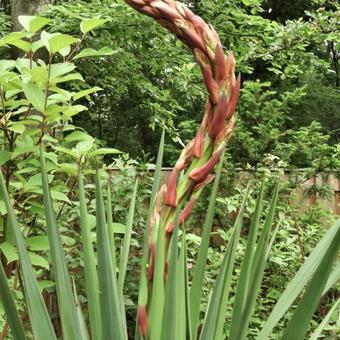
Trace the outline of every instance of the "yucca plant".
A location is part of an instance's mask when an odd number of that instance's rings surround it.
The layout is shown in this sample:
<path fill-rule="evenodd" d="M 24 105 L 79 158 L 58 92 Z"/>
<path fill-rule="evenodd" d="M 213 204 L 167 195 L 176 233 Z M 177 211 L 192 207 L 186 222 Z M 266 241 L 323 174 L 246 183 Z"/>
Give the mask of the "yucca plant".
<path fill-rule="evenodd" d="M 97 233 L 96 253 L 90 237 L 87 222 L 87 209 L 82 175 L 79 171 L 79 208 L 89 319 L 87 324 L 77 297 L 76 289 L 69 276 L 61 243 L 60 233 L 57 226 L 50 194 L 43 149 L 41 155 L 41 165 L 47 226 L 53 268 L 55 274 L 56 290 L 63 335 L 63 339 L 128 339 L 128 331 L 126 325 L 123 289 L 127 264 L 137 188 L 137 182 L 134 188 L 127 220 L 127 227 L 122 248 L 118 257 L 112 237 L 110 195 L 107 195 L 107 208 L 106 212 L 100 174 L 98 170 L 96 177 L 96 197 Z M 223 162 L 219 161 L 203 231 L 201 244 L 193 277 L 190 281 L 187 270 L 185 228 L 179 227 L 179 211 L 176 212 L 173 236 L 169 246 L 166 275 L 162 282 L 163 296 L 152 291 L 161 288 L 157 286 L 151 286 L 151 296 L 163 307 L 162 316 L 157 326 L 151 319 L 144 335 L 137 326 L 135 339 L 221 339 L 225 337 L 224 328 L 227 306 L 230 302 L 230 285 L 235 267 L 235 258 L 247 199 L 248 189 L 239 211 L 230 240 L 226 248 L 221 268 L 211 293 L 208 307 L 204 314 L 204 320 L 202 325 L 198 317 L 195 326 L 195 315 L 191 312 L 201 298 L 199 293 L 202 289 L 204 270 L 218 184 Z M 258 339 L 267 339 L 276 325 L 299 296 L 303 294 L 286 328 L 283 339 L 304 339 L 313 313 L 320 299 L 334 284 L 340 277 L 339 265 L 332 271 L 333 266 L 340 244 L 340 219 L 325 235 L 306 260 L 281 296 L 259 335 Z M 245 254 L 241 268 L 233 308 L 230 331 L 227 337 L 231 339 L 246 339 L 250 320 L 258 294 L 265 267 L 279 222 L 273 227 L 275 208 L 278 197 L 278 185 L 274 188 L 271 202 L 264 220 L 262 218 L 263 193 L 265 185 L 262 185 L 252 219 Z M 19 225 L 1 174 L 0 179 L 0 190 L 5 203 L 18 252 L 22 283 L 32 332 L 35 339 L 57 339 L 41 294 Z M 5 276 L 1 269 L 0 282 L 1 287 L 0 295 L 14 339 L 26 339 L 23 326 Z M 162 138 L 153 187 L 154 198 L 159 184 L 164 138 Z M 157 338 L 152 327 L 158 327 L 161 335 Z M 151 206 L 149 214 L 153 211 Z"/>
<path fill-rule="evenodd" d="M 170 177 L 168 183 L 161 185 L 161 169 L 165 136 L 163 132 L 160 144 L 149 207 L 140 272 L 140 285 L 134 338 L 155 340 L 162 339 L 245 339 L 247 334 L 266 265 L 279 223 L 275 218 L 275 210 L 278 198 L 279 184 L 274 188 L 270 205 L 263 220 L 263 201 L 264 183 L 258 195 L 256 208 L 253 216 L 232 309 L 230 331 L 226 334 L 224 328 L 227 307 L 230 303 L 231 281 L 234 274 L 236 255 L 248 193 L 244 197 L 230 240 L 227 245 L 219 273 L 211 293 L 208 306 L 204 312 L 202 321 L 200 307 L 204 273 L 207 257 L 218 187 L 224 159 L 224 148 L 233 131 L 235 123 L 234 113 L 240 88 L 240 78 L 236 79 L 234 72 L 234 59 L 231 53 L 225 57 L 217 32 L 183 5 L 173 1 L 127 0 L 129 4 L 141 12 L 149 15 L 176 35 L 192 49 L 201 68 L 205 84 L 209 94 L 204 118 L 194 140 L 185 148 Z M 96 245 L 92 241 L 89 231 L 86 195 L 82 170 L 82 158 L 78 161 L 79 210 L 88 314 L 86 319 L 77 297 L 77 288 L 69 274 L 51 196 L 45 162 L 44 138 L 42 140 L 40 159 L 47 233 L 49 240 L 63 339 L 129 339 L 123 290 L 126 275 L 138 183 L 134 187 L 122 249 L 115 249 L 112 221 L 111 191 L 108 185 L 105 203 L 100 170 L 96 173 Z M 339 266 L 332 270 L 340 243 L 340 220 L 326 234 L 307 259 L 281 296 L 259 335 L 259 339 L 267 339 L 278 322 L 301 294 L 301 298 L 282 337 L 286 339 L 304 339 L 312 316 L 320 299 L 340 277 Z M 0 178 L 0 189 L 6 208 L 18 253 L 22 285 L 32 332 L 35 339 L 56 339 L 57 337 L 40 291 L 17 219 L 1 173 Z M 192 278 L 188 275 L 185 222 L 204 186 L 214 181 L 203 229 L 200 249 Z M 0 295 L 14 338 L 25 339 L 24 326 L 18 313 L 5 274 L 0 270 Z M 212 174 L 218 162 L 214 177 Z"/>

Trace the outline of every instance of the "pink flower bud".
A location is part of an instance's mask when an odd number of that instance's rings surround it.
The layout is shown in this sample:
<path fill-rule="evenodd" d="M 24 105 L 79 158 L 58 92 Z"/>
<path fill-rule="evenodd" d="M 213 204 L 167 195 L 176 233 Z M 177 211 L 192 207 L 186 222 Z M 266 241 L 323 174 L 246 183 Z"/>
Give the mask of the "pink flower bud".
<path fill-rule="evenodd" d="M 240 92 L 240 84 L 241 78 L 240 73 L 237 78 L 236 82 L 232 90 L 230 101 L 229 101 L 227 110 L 226 115 L 226 119 L 230 119 L 235 110 L 237 105 L 238 99 Z"/>
<path fill-rule="evenodd" d="M 195 157 L 199 159 L 201 156 L 203 151 L 204 143 L 204 131 L 202 127 L 200 127 L 197 132 L 195 139 L 194 154 Z"/>
<path fill-rule="evenodd" d="M 215 176 L 211 174 L 209 174 L 204 181 L 203 181 L 199 183 L 193 188 L 193 192 L 197 192 L 203 188 L 205 186 L 209 184 L 214 180 Z"/>
<path fill-rule="evenodd" d="M 172 22 L 177 19 L 182 19 L 181 15 L 173 8 L 172 8 L 163 2 L 159 1 L 155 1 L 150 3 L 151 6 L 158 9 L 159 12 L 168 20 Z"/>
<path fill-rule="evenodd" d="M 191 198 L 183 210 L 180 214 L 179 219 L 179 224 L 182 225 L 190 215 L 196 202 L 196 200 L 195 198 Z"/>
<path fill-rule="evenodd" d="M 179 172 L 186 168 L 187 166 L 190 162 L 193 156 L 194 150 L 194 140 L 192 140 L 183 150 L 179 158 L 176 163 L 175 167 L 177 170 Z"/>
<path fill-rule="evenodd" d="M 177 176 L 177 169 L 175 168 L 173 168 L 169 179 L 167 185 L 167 189 L 166 191 L 164 203 L 175 208 L 177 204 L 176 201 L 176 196 Z"/>
<path fill-rule="evenodd" d="M 211 124 L 209 128 L 209 136 L 214 139 L 215 139 L 218 134 L 224 129 L 225 123 L 226 112 L 228 107 L 228 99 L 224 96 L 226 95 L 222 95 L 219 100 L 213 115 L 213 119 Z"/>
<path fill-rule="evenodd" d="M 225 56 L 223 48 L 221 44 L 217 44 L 216 47 L 215 55 L 216 73 L 216 78 L 218 82 L 220 82 L 224 80 L 227 75 L 227 66 L 225 58 Z"/>
<path fill-rule="evenodd" d="M 199 183 L 205 180 L 205 179 L 211 172 L 212 171 L 219 160 L 222 150 L 218 150 L 220 151 L 215 152 L 212 156 L 204 165 L 199 168 L 192 171 L 189 176 L 194 182 Z"/>

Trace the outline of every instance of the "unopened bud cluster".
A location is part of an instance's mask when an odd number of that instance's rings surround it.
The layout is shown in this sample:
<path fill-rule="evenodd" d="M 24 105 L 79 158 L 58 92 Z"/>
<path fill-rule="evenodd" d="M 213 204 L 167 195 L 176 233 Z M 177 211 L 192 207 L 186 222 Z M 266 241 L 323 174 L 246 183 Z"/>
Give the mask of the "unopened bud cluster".
<path fill-rule="evenodd" d="M 240 90 L 240 77 L 236 78 L 234 73 L 235 61 L 232 52 L 226 56 L 219 38 L 214 28 L 207 24 L 184 5 L 172 0 L 125 0 L 128 4 L 138 11 L 152 17 L 164 27 L 174 34 L 191 49 L 200 67 L 205 85 L 209 95 L 206 105 L 204 117 L 195 137 L 184 149 L 173 170 L 167 183 L 161 187 L 156 199 L 153 215 L 149 227 L 149 236 L 150 258 L 148 275 L 151 285 L 156 254 L 155 252 L 158 233 L 162 233 L 169 243 L 173 229 L 176 208 L 184 206 L 178 219 L 181 225 L 188 218 L 203 187 L 214 179 L 212 173 L 234 129 L 235 121 L 233 114 L 235 110 Z"/>

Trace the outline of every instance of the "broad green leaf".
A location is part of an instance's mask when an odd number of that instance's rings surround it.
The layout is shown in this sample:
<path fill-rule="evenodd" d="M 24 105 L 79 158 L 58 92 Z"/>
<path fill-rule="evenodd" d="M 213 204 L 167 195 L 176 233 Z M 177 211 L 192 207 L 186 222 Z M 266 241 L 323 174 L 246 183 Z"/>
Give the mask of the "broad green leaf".
<path fill-rule="evenodd" d="M 58 34 L 49 38 L 48 42 L 50 50 L 51 53 L 54 54 L 73 44 L 80 40 L 66 34 Z"/>
<path fill-rule="evenodd" d="M 6 241 L 1 244 L 0 243 L 0 248 L 4 256 L 6 257 L 7 263 L 10 263 L 17 260 L 18 258 L 18 254 L 16 249 L 14 246 L 14 245 L 7 241 Z"/>
<path fill-rule="evenodd" d="M 94 140 L 93 139 L 93 137 L 86 133 L 82 131 L 75 131 L 68 135 L 64 138 L 65 142 L 82 141 Z"/>
<path fill-rule="evenodd" d="M 7 278 L 5 273 L 1 261 L 0 264 L 0 300 L 6 314 L 6 318 L 11 330 L 11 332 L 15 340 L 25 340 L 26 338 L 22 323 L 19 315 L 15 305 L 15 302 L 11 293 L 10 288 L 8 284 Z"/>
<path fill-rule="evenodd" d="M 84 81 L 84 80 L 83 76 L 79 73 L 77 72 L 73 72 L 75 73 L 70 73 L 60 77 L 56 78 L 54 78 L 51 82 L 52 85 L 55 85 L 61 83 L 77 80 Z"/>
<path fill-rule="evenodd" d="M 46 236 L 41 235 L 39 236 L 32 236 L 26 239 L 26 243 L 29 249 L 35 251 L 41 251 L 48 250 L 49 248 L 48 237 Z"/>
<path fill-rule="evenodd" d="M 44 152 L 41 146 L 40 157 L 43 194 L 43 200 L 45 209 L 47 230 L 49 240 L 52 263 L 55 273 L 55 278 L 58 302 L 59 310 L 63 332 L 63 338 L 66 340 L 72 340 L 77 338 L 81 331 L 81 326 L 79 322 L 77 310 L 74 300 L 72 288 L 65 258 L 65 254 L 62 245 L 60 232 L 57 224 L 50 191 L 48 178 L 47 176 Z"/>
<path fill-rule="evenodd" d="M 73 94 L 73 97 L 74 101 L 75 101 L 88 95 L 99 91 L 103 89 L 102 88 L 95 86 L 95 87 L 78 92 Z"/>
<path fill-rule="evenodd" d="M 35 266 L 41 267 L 45 269 L 49 270 L 50 266 L 49 267 L 49 263 L 46 259 L 46 258 L 38 254 L 31 252 L 29 252 L 29 256 L 31 263 Z"/>
<path fill-rule="evenodd" d="M 85 34 L 94 29 L 104 24 L 108 21 L 110 21 L 107 19 L 94 18 L 90 19 L 83 19 L 80 25 L 81 32 Z"/>
<path fill-rule="evenodd" d="M 76 68 L 74 64 L 73 63 L 69 63 L 66 62 L 62 63 L 52 64 L 50 68 L 50 80 L 52 81 L 62 76 L 71 72 Z"/>
<path fill-rule="evenodd" d="M 0 166 L 1 166 L 8 162 L 11 158 L 12 153 L 6 150 L 0 150 Z"/>
<path fill-rule="evenodd" d="M 82 246 L 83 250 L 84 269 L 86 290 L 88 302 L 88 307 L 92 337 L 96 339 L 101 339 L 101 320 L 99 298 L 99 286 L 93 246 L 91 239 L 89 222 L 84 185 L 83 177 L 79 168 L 78 178 L 79 192 L 79 208 L 80 222 Z"/>
<path fill-rule="evenodd" d="M 96 50 L 91 48 L 87 48 L 83 50 L 72 58 L 72 60 L 74 60 L 82 58 L 91 57 L 106 56 L 111 55 L 115 53 L 115 51 L 107 47 L 104 47 L 99 50 Z"/>
<path fill-rule="evenodd" d="M 34 16 L 30 16 L 22 15 L 18 17 L 18 20 L 21 25 L 22 25 L 25 30 L 31 33 L 35 33 L 50 22 L 50 19 L 42 17 Z"/>
<path fill-rule="evenodd" d="M 8 130 L 12 131 L 18 134 L 23 134 L 26 128 L 25 125 L 20 122 L 13 122 L 8 126 Z"/>
<path fill-rule="evenodd" d="M 340 229 L 339 227 L 336 233 L 317 268 L 313 276 L 311 281 L 307 287 L 305 292 L 294 313 L 290 320 L 288 325 L 282 338 L 282 340 L 292 340 L 290 339 L 303 340 L 305 338 L 310 322 L 315 310 L 319 303 L 328 278 L 332 269 L 333 264 L 340 248 Z"/>
<path fill-rule="evenodd" d="M 53 339 L 57 340 L 43 299 L 40 293 L 40 289 L 27 251 L 23 236 L 17 222 L 15 214 L 10 202 L 1 170 L 0 172 L 0 192 L 5 202 L 8 215 L 8 219 L 13 232 L 18 252 L 23 281 L 25 286 L 25 298 L 28 305 L 28 311 L 34 336 L 38 340 Z"/>
<path fill-rule="evenodd" d="M 91 152 L 90 152 L 88 156 L 91 157 L 100 155 L 113 154 L 118 154 L 122 153 L 122 152 L 116 149 L 112 148 L 101 148 Z"/>
<path fill-rule="evenodd" d="M 92 148 L 94 144 L 94 139 L 89 139 L 87 140 L 78 142 L 75 147 L 74 149 L 76 153 L 81 154 L 85 154 L 92 149 Z"/>
<path fill-rule="evenodd" d="M 29 83 L 24 83 L 23 86 L 24 93 L 27 99 L 33 106 L 38 111 L 43 113 L 45 110 L 45 94 L 42 88 L 38 87 L 38 85 L 34 83 L 28 82 Z"/>

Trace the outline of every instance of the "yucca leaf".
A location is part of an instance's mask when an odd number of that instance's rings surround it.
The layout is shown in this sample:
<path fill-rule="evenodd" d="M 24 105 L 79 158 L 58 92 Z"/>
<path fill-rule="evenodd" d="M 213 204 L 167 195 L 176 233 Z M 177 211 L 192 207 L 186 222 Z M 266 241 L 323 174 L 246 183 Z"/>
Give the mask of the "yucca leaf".
<path fill-rule="evenodd" d="M 325 295 L 328 291 L 336 282 L 340 280 L 340 263 L 339 261 L 331 273 L 329 277 L 323 292 L 322 295 Z"/>
<path fill-rule="evenodd" d="M 252 218 L 247 241 L 244 257 L 243 259 L 237 286 L 235 298 L 233 306 L 233 310 L 231 323 L 230 336 L 232 337 L 235 332 L 237 327 L 237 323 L 241 316 L 247 295 L 249 287 L 251 270 L 252 266 L 252 262 L 255 250 L 257 235 L 258 237 L 259 224 L 262 211 L 263 200 L 263 196 L 265 185 L 263 180 L 261 187 L 257 200 L 255 210 Z"/>
<path fill-rule="evenodd" d="M 338 219 L 336 223 L 329 229 L 311 253 L 290 282 L 289 283 L 277 302 L 274 308 L 261 331 L 256 338 L 260 340 L 267 339 L 271 331 L 293 303 L 308 282 L 323 258 L 332 241 L 340 228 L 340 219 Z"/>
<path fill-rule="evenodd" d="M 36 340 L 56 339 L 52 324 L 40 291 L 38 283 L 31 263 L 29 257 L 24 239 L 19 226 L 7 192 L 7 191 L 2 173 L 0 170 L 0 191 L 4 200 L 7 212 L 9 224 L 12 229 L 14 236 L 19 257 L 20 266 L 23 280 L 26 300 L 30 319 L 34 336 Z"/>
<path fill-rule="evenodd" d="M 217 167 L 216 174 L 210 197 L 209 203 L 201 237 L 201 242 L 200 246 L 196 265 L 195 265 L 190 293 L 191 326 L 191 332 L 194 339 L 196 338 L 197 330 L 199 323 L 200 305 L 202 292 L 202 288 L 204 273 L 208 255 L 208 250 L 211 231 L 214 216 L 217 193 L 223 165 L 224 159 L 224 151 Z"/>
<path fill-rule="evenodd" d="M 178 236 L 179 228 L 178 217 L 179 213 L 177 208 L 175 219 L 175 224 L 170 246 L 170 255 L 169 260 L 168 273 L 166 282 L 165 299 L 165 304 L 163 316 L 162 329 L 162 334 L 161 338 L 165 340 L 169 340 L 176 339 L 177 335 L 177 325 L 179 320 L 179 316 L 177 310 L 177 289 L 178 253 Z"/>
<path fill-rule="evenodd" d="M 321 298 L 323 290 L 325 286 L 333 265 L 335 258 L 336 260 L 337 253 L 340 247 L 340 228 L 339 228 L 324 255 L 310 282 L 289 323 L 283 336 L 282 340 L 289 340 L 293 339 L 300 340 L 304 340 L 313 314 Z"/>
<path fill-rule="evenodd" d="M 44 153 L 41 146 L 40 153 L 40 160 L 42 180 L 43 196 L 44 205 L 45 209 L 47 230 L 51 254 L 52 265 L 55 273 L 55 279 L 57 294 L 59 311 L 63 333 L 63 338 L 66 340 L 73 340 L 77 338 L 81 331 L 81 326 L 79 322 L 78 314 L 74 299 L 69 275 L 65 259 L 65 255 L 62 244 L 59 229 L 58 229 L 51 196 L 46 169 Z"/>
<path fill-rule="evenodd" d="M 97 243 L 98 269 L 98 276 L 100 292 L 100 303 L 102 328 L 102 339 L 112 339 L 123 340 L 127 339 L 126 329 L 123 329 L 123 324 L 121 312 L 120 301 L 117 284 L 116 273 L 114 268 L 110 242 L 106 223 L 104 203 L 100 178 L 98 169 L 97 168 L 96 181 L 96 193 Z"/>
<path fill-rule="evenodd" d="M 123 290 L 125 279 L 127 268 L 128 259 L 130 247 L 132 230 L 133 223 L 134 219 L 135 207 L 137 193 L 138 183 L 138 179 L 136 179 L 130 204 L 127 221 L 125 234 L 124 236 L 123 245 L 120 256 L 119 265 L 119 269 L 118 288 L 123 296 Z"/>
<path fill-rule="evenodd" d="M 225 321 L 225 313 L 226 301 L 229 294 L 231 279 L 235 262 L 236 251 L 239 240 L 243 219 L 244 212 L 249 191 L 249 184 L 243 199 L 242 205 L 234 225 L 234 229 L 230 240 L 228 244 L 218 276 L 215 282 L 214 287 L 209 302 L 208 308 L 206 313 L 200 338 L 202 340 L 220 339 L 223 337 L 217 338 L 223 329 L 220 325 Z"/>
<path fill-rule="evenodd" d="M 279 190 L 279 180 L 274 190 L 267 215 L 262 229 L 259 235 L 259 239 L 256 245 L 256 249 L 252 257 L 248 259 L 250 262 L 250 270 L 248 279 L 247 288 L 244 292 L 246 298 L 243 300 L 242 311 L 238 319 L 232 320 L 232 326 L 230 334 L 230 339 L 240 340 L 246 338 L 250 318 L 253 311 L 263 277 L 266 261 L 266 256 L 268 252 L 268 248 L 270 241 L 270 234 L 271 228 L 274 218 L 277 202 Z"/>
<path fill-rule="evenodd" d="M 334 303 L 332 307 L 322 321 L 317 328 L 310 337 L 309 340 L 317 340 L 320 336 L 324 330 L 332 316 L 336 310 L 340 305 L 340 299 Z"/>
<path fill-rule="evenodd" d="M 151 195 L 148 213 L 144 234 L 143 252 L 141 264 L 140 282 L 139 286 L 138 309 L 138 313 L 142 313 L 143 320 L 147 323 L 146 307 L 148 300 L 148 287 L 147 268 L 146 268 L 149 256 L 148 243 L 148 231 L 149 225 L 153 210 L 154 204 L 160 181 L 163 156 L 164 149 L 165 131 L 163 130 L 160 142 L 154 175 Z M 135 339 L 140 339 L 140 333 L 138 327 L 138 322 L 136 322 L 136 326 Z M 148 326 L 145 324 L 145 328 Z"/>
<path fill-rule="evenodd" d="M 185 340 L 186 338 L 187 321 L 186 308 L 186 268 L 187 264 L 186 259 L 186 237 L 185 228 L 183 228 L 181 246 L 179 258 L 178 262 L 177 275 L 177 291 L 176 308 L 176 313 L 178 318 L 177 323 L 176 336 L 175 338 L 179 340 Z"/>
<path fill-rule="evenodd" d="M 150 339 L 156 340 L 160 340 L 161 338 L 162 321 L 163 317 L 164 305 L 165 290 L 164 283 L 164 274 L 165 252 L 165 232 L 164 227 L 162 223 L 158 223 L 158 227 L 156 223 L 153 227 L 158 229 L 157 235 L 156 250 L 155 262 L 152 285 L 152 291 L 150 307 L 149 311 L 150 333 Z"/>
<path fill-rule="evenodd" d="M 86 324 L 83 312 L 81 306 L 81 305 L 79 302 L 75 284 L 74 279 L 72 279 L 73 291 L 74 294 L 78 317 L 81 328 L 81 332 L 78 336 L 82 339 L 88 339 L 88 333 Z"/>
<path fill-rule="evenodd" d="M 7 278 L 0 260 L 0 300 L 6 314 L 6 318 L 11 330 L 12 335 L 15 340 L 25 340 L 25 335 L 22 323 L 20 317 L 16 308 L 15 303 L 8 284 Z"/>
<path fill-rule="evenodd" d="M 109 240 L 113 260 L 113 264 L 114 268 L 117 268 L 116 254 L 115 243 L 115 238 L 113 228 L 112 204 L 111 191 L 111 185 L 110 180 L 107 186 L 107 207 L 106 211 L 107 217 L 107 225 Z"/>
<path fill-rule="evenodd" d="M 85 284 L 88 302 L 88 308 L 90 323 L 91 333 L 95 339 L 101 339 L 101 320 L 99 298 L 99 289 L 97 271 L 94 252 L 88 222 L 88 211 L 87 209 L 83 177 L 79 169 L 78 181 L 79 189 L 79 194 L 80 224 L 84 266 Z"/>

